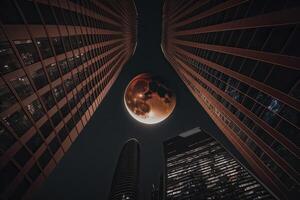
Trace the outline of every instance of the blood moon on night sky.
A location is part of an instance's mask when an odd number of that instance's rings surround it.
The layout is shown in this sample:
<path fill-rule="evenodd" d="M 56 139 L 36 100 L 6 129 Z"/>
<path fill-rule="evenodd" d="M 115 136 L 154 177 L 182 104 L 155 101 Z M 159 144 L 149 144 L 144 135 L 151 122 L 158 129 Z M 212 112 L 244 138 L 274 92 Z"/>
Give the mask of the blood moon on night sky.
<path fill-rule="evenodd" d="M 124 102 L 127 110 L 132 117 L 138 121 L 142 123 L 149 124 L 154 124 L 159 123 L 168 118 L 174 109 L 176 104 L 176 97 L 173 91 L 166 86 L 159 78 L 148 73 L 144 73 L 135 77 L 128 85 L 125 91 L 124 98 Z"/>

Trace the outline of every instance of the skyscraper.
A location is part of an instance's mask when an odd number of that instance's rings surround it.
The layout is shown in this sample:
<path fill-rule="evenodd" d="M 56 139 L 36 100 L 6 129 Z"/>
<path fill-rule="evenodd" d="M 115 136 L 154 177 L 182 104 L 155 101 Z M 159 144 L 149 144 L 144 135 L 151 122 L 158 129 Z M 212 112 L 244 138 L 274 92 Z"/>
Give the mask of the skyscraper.
<path fill-rule="evenodd" d="M 105 1 L 44 0 L 27 1 L 23 0 L 0 0 L 0 7 L 0 103 L 0 199 L 21 199 L 21 197 L 29 197 L 33 190 L 42 183 L 56 166 L 90 119 L 116 79 L 125 63 L 134 54 L 136 43 L 136 20 L 137 12 L 133 0 Z"/>
<path fill-rule="evenodd" d="M 289 1 L 235 0 L 221 1 L 165 0 L 163 11 L 163 24 L 162 47 L 163 53 L 191 92 L 215 123 L 250 164 L 259 178 L 275 193 L 282 199 L 292 199 L 299 191 L 300 172 L 299 174 L 300 140 L 299 130 L 300 124 L 299 115 L 300 105 L 300 52 L 298 47 L 300 35 L 300 1 Z"/>
<path fill-rule="evenodd" d="M 109 200 L 137 200 L 139 193 L 139 177 L 140 155 L 140 147 L 139 142 L 135 139 L 129 139 L 125 144 L 119 156 L 118 162 L 115 170 L 111 186 L 111 192 L 110 190 Z"/>
<path fill-rule="evenodd" d="M 230 200 L 249 199 L 275 199 L 255 178 L 255 177 L 244 168 L 219 142 L 199 128 L 194 128 L 164 142 L 165 166 L 165 199 L 168 200 L 195 199 L 199 200 L 204 199 L 226 199 Z"/>

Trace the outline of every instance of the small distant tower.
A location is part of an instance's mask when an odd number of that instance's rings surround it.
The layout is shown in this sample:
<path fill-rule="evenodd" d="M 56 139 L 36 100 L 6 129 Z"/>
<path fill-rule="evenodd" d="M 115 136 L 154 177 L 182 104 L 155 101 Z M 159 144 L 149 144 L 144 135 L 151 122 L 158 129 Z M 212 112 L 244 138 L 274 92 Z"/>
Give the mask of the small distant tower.
<path fill-rule="evenodd" d="M 108 200 L 137 200 L 138 198 L 139 189 L 138 185 L 139 181 L 139 169 L 140 155 L 140 151 L 139 142 L 135 139 L 129 139 L 125 144 L 119 156 L 119 159 L 115 171 L 111 187 L 110 195 Z"/>

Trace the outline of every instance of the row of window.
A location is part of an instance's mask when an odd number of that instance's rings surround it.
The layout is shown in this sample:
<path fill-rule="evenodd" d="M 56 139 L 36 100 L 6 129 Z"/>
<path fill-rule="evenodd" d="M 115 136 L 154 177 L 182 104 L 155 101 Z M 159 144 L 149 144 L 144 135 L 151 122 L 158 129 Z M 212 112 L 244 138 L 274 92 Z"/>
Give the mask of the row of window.
<path fill-rule="evenodd" d="M 274 127 L 280 132 L 292 141 L 295 141 L 297 131 L 297 127 L 300 127 L 298 119 L 300 113 L 293 108 L 266 94 L 236 79 L 225 74 L 210 67 L 197 62 L 191 59 L 185 59 L 183 55 L 183 60 L 187 60 L 188 64 L 195 67 L 202 73 L 204 77 L 215 85 L 223 91 L 227 93 L 236 101 L 242 104 L 268 124 Z M 288 129 L 282 128 L 282 126 L 288 126 Z M 281 124 L 275 127 L 279 122 Z M 279 120 L 283 118 L 284 120 Z"/>
<path fill-rule="evenodd" d="M 38 163 L 33 165 L 27 173 L 31 180 L 34 181 L 41 173 L 41 169 L 45 168 L 50 161 L 53 156 L 57 151 L 61 145 L 61 141 L 65 140 L 69 133 L 75 126 L 79 121 L 88 108 L 96 98 L 101 93 L 105 86 L 100 85 L 88 99 L 88 100 L 81 105 L 77 112 L 74 116 L 74 121 L 72 117 L 66 124 L 58 133 L 48 145 L 50 152 L 47 148 L 44 152 L 38 159 Z M 32 153 L 36 152 L 37 150 L 44 142 L 43 138 L 47 137 L 53 129 L 50 122 L 48 120 L 40 129 L 42 135 L 37 133 L 26 143 L 26 147 L 21 148 L 16 154 L 14 158 L 20 166 L 24 166 L 27 162 L 32 156 Z M 12 182 L 18 173 L 18 168 L 10 161 L 0 172 L 2 178 L 1 179 L 0 184 L 2 193 L 8 185 L 7 184 Z M 1 149 L 1 153 L 3 145 L 7 145 L 7 147 L 11 146 L 16 140 L 1 124 L 0 129 L 0 137 L 6 140 L 13 140 L 10 145 L 7 143 L 2 143 L 2 139 L 0 145 Z M 119 67 L 115 67 L 102 83 L 107 85 L 109 81 L 115 73 L 118 68 Z M 71 108 L 74 108 L 77 103 L 79 103 L 81 98 L 75 96 L 69 103 Z M 68 104 L 64 104 L 66 105 L 61 109 L 61 114 L 64 115 L 68 114 L 70 111 Z M 57 118 L 58 111 L 51 119 L 54 125 L 61 121 L 60 117 Z M 28 186 L 24 192 L 20 193 L 18 191 L 14 192 L 14 195 L 18 194 L 22 195 L 28 188 Z M 85 89 L 86 93 L 91 90 L 86 90 Z M 21 183 L 18 187 L 22 187 Z M 112 66 L 107 67 L 112 69 Z"/>
<path fill-rule="evenodd" d="M 200 19 L 189 24 L 180 27 L 176 29 L 178 31 L 191 29 L 208 26 L 227 22 L 252 17 L 282 10 L 292 8 L 299 7 L 300 3 L 295 1 L 268 1 L 253 0 L 249 1 L 246 1 L 233 7 L 231 7 L 222 11 Z M 216 0 L 214 1 L 210 1 L 202 7 L 200 7 L 193 12 L 187 15 L 184 19 L 188 19 L 195 15 L 196 15 L 203 11 L 207 11 L 210 8 L 215 9 L 212 7 L 219 5 L 225 1 Z"/>
<path fill-rule="evenodd" d="M 16 112 L 9 116 L 5 119 L 13 128 L 18 136 L 23 135 L 32 125 L 26 115 L 22 112 Z M 41 98 L 42 99 L 46 109 L 49 110 L 59 101 L 66 96 L 65 92 L 62 85 L 57 85 L 52 91 L 49 91 L 42 95 Z M 90 73 L 86 75 L 87 77 L 92 75 L 92 71 L 93 65 L 90 65 L 88 68 L 81 71 L 72 78 L 66 79 L 64 81 L 64 86 L 66 89 L 67 94 L 74 89 L 76 85 L 80 84 L 80 83 L 87 78 L 82 74 L 89 71 Z M 28 111 L 32 116 L 33 120 L 38 120 L 46 113 L 38 99 L 26 106 Z M 97 83 L 101 80 L 104 75 L 100 74 L 94 80 L 89 82 L 82 90 L 77 93 L 78 96 L 81 97 L 85 94 Z M 109 65 L 102 70 L 104 74 L 108 73 L 116 63 L 117 59 Z M 114 54 L 108 56 L 114 56 L 119 52 L 114 52 Z M 30 83 L 26 84 L 26 88 L 30 87 Z M 25 87 L 22 87 L 24 91 Z M 60 120 L 55 120 L 58 121 Z"/>
<path fill-rule="evenodd" d="M 50 43 L 51 40 L 56 55 L 62 54 L 62 53 L 85 46 L 98 43 L 116 39 L 120 39 L 123 37 L 120 35 L 71 35 L 73 36 L 56 37 L 50 38 L 50 42 L 47 38 L 36 38 L 36 44 L 41 55 L 43 60 L 53 56 L 53 52 Z M 0 73 L 5 74 L 16 70 L 20 68 L 20 64 L 17 58 L 8 42 L 2 41 L 0 44 Z M 39 61 L 40 58 L 34 44 L 31 40 L 24 40 L 20 41 L 13 41 L 25 65 L 29 65 Z"/>
<path fill-rule="evenodd" d="M 273 127 L 276 127 L 280 120 L 276 120 L 276 114 L 279 110 L 277 100 L 272 100 L 269 106 L 265 107 L 262 105 L 260 99 L 256 99 L 256 103 L 252 105 L 253 109 L 249 108 L 247 101 L 243 101 L 239 100 L 239 96 L 243 96 L 245 95 L 235 88 L 232 88 L 228 82 L 222 82 L 226 86 L 221 87 L 220 80 L 216 79 L 210 72 L 214 69 L 212 69 L 204 65 L 198 65 L 199 72 L 198 72 L 201 76 L 209 81 L 217 87 L 231 96 L 233 100 L 237 101 L 243 105 L 259 117 L 265 121 Z M 273 143 L 274 139 L 260 127 L 251 119 L 249 118 L 237 109 L 231 104 L 228 104 L 225 98 L 217 98 L 217 100 L 226 105 L 226 108 L 236 115 L 237 115 L 240 121 L 242 122 L 261 138 L 269 147 Z M 279 146 L 282 148 L 277 148 L 273 147 L 272 149 L 275 151 L 290 163 L 291 166 L 294 166 L 297 160 L 297 158 L 291 153 L 282 145 Z M 290 138 L 290 141 L 295 142 L 295 140 L 298 136 L 297 132 L 285 137 Z M 287 155 L 283 156 L 283 152 Z M 249 98 L 247 95 L 245 98 Z M 296 131 L 296 128 L 293 129 Z"/>
<path fill-rule="evenodd" d="M 278 177 L 287 188 L 293 189 L 298 186 L 295 181 L 287 174 L 273 161 L 272 161 L 270 157 L 266 157 L 267 155 L 250 139 L 246 133 L 242 130 L 226 116 L 218 111 L 214 111 L 213 114 L 217 114 L 217 117 L 221 119 L 239 138 L 259 157 L 274 174 L 274 175 Z M 235 115 L 239 118 L 242 116 L 245 118 L 239 120 L 243 123 L 265 142 L 269 139 L 275 143 L 274 139 L 269 136 L 263 129 L 254 124 L 254 123 L 251 119 L 244 115 L 240 112 L 232 105 L 228 102 L 225 99 L 210 88 L 194 76 L 188 72 L 187 73 L 194 79 L 207 91 L 222 104 L 226 108 Z M 279 149 L 271 147 L 276 152 L 289 162 L 295 164 L 294 156 L 286 150 L 279 154 L 280 150 L 285 149 L 281 144 L 281 148 Z M 192 89 L 201 96 L 201 93 L 191 84 L 189 84 Z M 214 106 L 209 103 L 207 107 L 211 110 L 215 110 Z M 204 102 L 208 102 L 205 99 Z M 272 162 L 272 165 L 268 164 Z M 283 156 L 284 153 L 284 158 Z"/>
<path fill-rule="evenodd" d="M 187 35 L 177 36 L 176 38 L 180 40 L 193 41 L 191 42 L 203 43 L 228 46 L 255 50 L 282 54 L 299 57 L 300 56 L 300 52 L 298 48 L 294 45 L 300 43 L 298 35 L 300 30 L 299 25 L 284 25 L 286 26 L 270 27 L 261 27 L 249 29 L 235 30 L 231 30 L 215 32 L 204 33 L 193 35 Z"/>
<path fill-rule="evenodd" d="M 219 4 L 225 1 L 223 0 L 210 0 L 210 1 L 203 3 L 205 4 L 200 4 L 199 8 L 193 7 L 193 11 L 189 13 L 188 13 L 184 16 L 183 16 L 177 20 L 176 19 L 175 24 L 182 21 L 189 19 L 194 16 L 203 12 L 210 9 Z M 184 2 L 183 0 L 182 2 Z M 193 5 L 192 3 L 191 5 Z"/>
<path fill-rule="evenodd" d="M 0 20 L 5 24 L 24 24 L 23 16 L 25 17 L 26 23 L 31 24 L 42 24 L 44 23 L 48 25 L 61 25 L 82 26 L 98 28 L 111 30 L 120 31 L 121 28 L 117 26 L 83 14 L 66 9 L 37 2 L 20 0 L 16 0 L 16 4 L 10 0 L 2 0 L 0 6 Z M 21 8 L 19 13 L 19 11 L 17 7 Z"/>
<path fill-rule="evenodd" d="M 54 81 L 60 77 L 59 68 L 63 75 L 78 67 L 83 63 L 101 54 L 102 51 L 106 51 L 119 45 L 121 43 L 114 43 L 114 44 L 101 48 L 97 48 L 89 51 L 80 55 L 75 55 L 77 56 L 65 59 L 58 62 L 58 68 L 56 63 L 51 64 L 46 66 L 46 70 L 49 77 L 50 81 Z M 31 86 L 30 82 L 26 76 L 21 77 L 17 77 L 10 80 L 10 83 L 20 98 L 24 99 L 34 93 L 33 89 Z M 0 90 L 0 96 L 3 100 L 0 104 L 0 112 L 1 112 L 13 105 L 16 101 L 15 97 L 11 93 L 9 89 L 5 85 L 1 85 Z M 39 89 L 43 87 L 48 84 L 48 80 L 46 75 L 44 72 L 43 68 L 40 68 L 35 71 L 30 71 L 30 75 L 36 88 Z M 108 60 L 116 55 L 120 52 L 120 48 L 119 50 L 112 53 L 97 61 L 97 66 L 102 66 L 102 64 L 107 62 Z M 74 81 L 77 78 L 81 79 L 85 79 L 84 72 L 80 72 L 79 74 L 74 76 Z M 66 89 L 69 91 L 72 89 L 71 84 L 72 80 L 68 80 L 70 81 L 65 82 Z M 88 72 L 92 68 L 87 68 L 86 71 Z M 58 88 L 58 90 L 62 90 Z"/>
<path fill-rule="evenodd" d="M 69 0 L 76 4 L 78 4 L 90 10 L 95 11 L 93 12 L 99 15 L 107 17 L 111 19 L 115 19 L 113 20 L 117 22 L 121 19 L 119 19 L 114 15 L 113 15 L 100 7 L 96 4 L 90 0 Z M 105 1 L 107 2 L 100 2 L 104 4 L 110 8 L 113 8 L 109 4 L 113 2 Z M 116 9 L 111 9 L 114 10 Z"/>
<path fill-rule="evenodd" d="M 299 91 L 300 83 L 299 85 L 300 70 L 289 69 L 281 66 L 268 63 L 251 59 L 218 52 L 201 49 L 179 45 L 179 48 L 189 52 L 207 60 L 217 64 L 251 78 L 260 82 L 262 82 L 271 87 L 279 90 L 283 92 L 288 95 L 292 96 L 296 98 L 300 96 Z M 288 77 L 290 78 L 283 82 L 281 81 L 282 77 Z"/>
<path fill-rule="evenodd" d="M 89 91 L 95 86 L 95 83 L 97 83 L 102 79 L 100 74 L 90 81 L 78 92 L 76 96 L 69 101 L 71 108 L 68 107 L 68 104 L 65 104 L 60 110 L 62 114 L 62 118 L 59 111 L 50 118 L 55 127 L 67 114 L 68 114 L 83 97 Z M 12 127 L 16 134 L 20 137 L 28 130 L 33 126 L 30 121 L 23 111 L 18 111 L 13 114 L 4 120 Z M 45 112 L 39 100 L 37 99 L 33 101 L 33 102 L 26 106 L 26 108 L 31 115 L 35 122 L 43 116 L 44 116 Z M 3 140 L 1 140 L 1 152 L 5 152 L 16 140 L 11 135 L 6 133 L 3 128 L 1 131 L 1 137 L 3 137 Z M 46 109 L 50 109 L 55 105 L 55 101 L 53 96 L 52 96 L 51 92 L 47 92 L 42 98 L 45 104 Z M 45 138 L 50 134 L 53 129 L 50 127 L 51 123 L 47 122 L 41 127 L 41 131 Z M 112 77 L 114 71 L 104 80 L 102 80 L 103 84 L 100 86 L 102 90 Z M 104 69 L 108 75 L 110 69 L 117 64 L 118 60 L 116 60 L 113 62 Z M 55 97 L 65 97 L 62 95 L 55 95 Z"/>

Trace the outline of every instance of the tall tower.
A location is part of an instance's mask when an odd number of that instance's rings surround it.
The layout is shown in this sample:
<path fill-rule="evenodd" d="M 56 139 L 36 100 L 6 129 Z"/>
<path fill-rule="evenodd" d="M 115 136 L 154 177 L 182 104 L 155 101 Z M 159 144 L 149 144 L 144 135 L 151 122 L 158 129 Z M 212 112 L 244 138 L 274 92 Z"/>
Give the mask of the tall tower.
<path fill-rule="evenodd" d="M 300 44 L 300 1 L 272 1 L 250 0 L 207 1 L 179 0 L 165 0 L 163 11 L 163 24 L 162 49 L 165 56 L 200 104 L 216 124 L 248 162 L 260 179 L 275 193 L 282 199 L 291 199 L 299 193 L 300 169 L 299 165 L 300 149 L 300 137 L 299 133 L 300 123 L 300 51 L 296 44 Z"/>
<path fill-rule="evenodd" d="M 115 170 L 111 186 L 111 192 L 110 190 L 109 200 L 138 200 L 139 190 L 138 184 L 139 182 L 139 177 L 140 155 L 140 147 L 139 142 L 135 139 L 129 139 L 125 144 L 119 156 L 118 162 Z"/>
<path fill-rule="evenodd" d="M 206 199 L 219 199 L 233 200 L 246 199 L 267 199 L 265 200 L 275 199 L 255 178 L 255 177 L 244 168 L 220 143 L 199 128 L 194 128 L 164 142 L 165 166 L 165 199 L 168 200 L 195 199 L 199 200 Z"/>
<path fill-rule="evenodd" d="M 65 0 L 0 0 L 0 7 L 0 103 L 0 199 L 19 199 L 28 197 L 47 177 L 56 166 L 90 119 L 118 76 L 123 66 L 133 54 L 136 46 L 136 20 L 137 12 L 133 1 L 127 0 L 112 1 L 100 0 L 81 1 Z"/>

